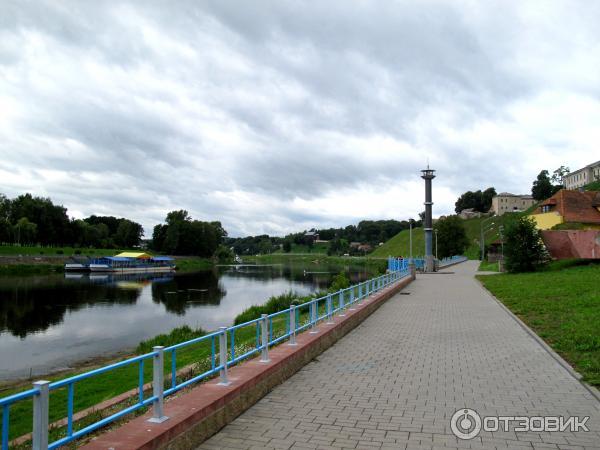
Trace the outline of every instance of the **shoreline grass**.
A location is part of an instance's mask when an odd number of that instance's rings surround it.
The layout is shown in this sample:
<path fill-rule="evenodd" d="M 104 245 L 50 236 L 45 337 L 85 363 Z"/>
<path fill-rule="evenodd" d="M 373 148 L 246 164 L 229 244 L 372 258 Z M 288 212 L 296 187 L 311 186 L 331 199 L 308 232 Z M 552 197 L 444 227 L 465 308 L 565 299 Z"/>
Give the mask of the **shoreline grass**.
<path fill-rule="evenodd" d="M 546 269 L 532 273 L 485 275 L 476 276 L 488 290 L 531 328 L 547 343 L 579 372 L 587 383 L 600 387 L 600 291 L 597 284 L 600 279 L 600 264 L 573 260 L 552 262 Z"/>

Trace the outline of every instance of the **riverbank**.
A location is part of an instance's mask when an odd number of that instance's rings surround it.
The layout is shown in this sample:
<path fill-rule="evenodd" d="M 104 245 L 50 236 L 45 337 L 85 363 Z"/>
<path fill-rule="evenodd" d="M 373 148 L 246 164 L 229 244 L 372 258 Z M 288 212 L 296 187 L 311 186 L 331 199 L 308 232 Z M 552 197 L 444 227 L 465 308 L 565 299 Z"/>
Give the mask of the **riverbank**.
<path fill-rule="evenodd" d="M 300 262 L 304 263 L 321 264 L 354 265 L 365 265 L 376 273 L 384 273 L 387 268 L 387 257 L 371 257 L 349 256 L 328 256 L 324 254 L 310 253 L 275 253 L 273 254 L 246 256 L 242 257 L 244 262 L 264 263 Z"/>
<path fill-rule="evenodd" d="M 120 250 L 107 250 L 104 254 L 97 250 L 98 254 L 94 255 L 94 250 L 89 254 L 76 254 L 71 251 L 70 254 L 46 255 L 39 255 L 34 253 L 24 254 L 0 254 L 0 276 L 5 275 L 27 275 L 32 274 L 39 275 L 43 274 L 64 273 L 64 265 L 69 261 L 72 256 L 88 257 L 93 258 L 108 254 L 114 254 L 120 252 Z M 177 270 L 186 271 L 208 270 L 214 267 L 215 263 L 212 259 L 189 256 L 175 256 Z"/>
<path fill-rule="evenodd" d="M 585 381 L 600 388 L 600 292 L 597 287 L 600 276 L 600 264 L 583 261 L 556 261 L 544 270 L 532 273 L 484 275 L 477 277 L 489 291 L 533 330 L 551 347 L 580 373 Z"/>

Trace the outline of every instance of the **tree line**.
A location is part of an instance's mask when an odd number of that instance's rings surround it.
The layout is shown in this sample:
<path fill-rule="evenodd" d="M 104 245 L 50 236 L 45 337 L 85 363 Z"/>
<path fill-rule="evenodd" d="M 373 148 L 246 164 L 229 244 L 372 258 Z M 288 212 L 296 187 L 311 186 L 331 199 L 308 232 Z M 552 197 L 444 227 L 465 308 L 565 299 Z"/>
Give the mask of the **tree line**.
<path fill-rule="evenodd" d="M 380 242 L 385 242 L 403 230 L 408 229 L 410 225 L 408 220 L 399 221 L 395 220 L 364 220 L 355 225 L 349 225 L 345 227 L 318 229 L 314 228 L 300 232 L 291 233 L 283 237 L 276 237 L 265 235 L 251 236 L 239 238 L 228 238 L 225 242 L 227 246 L 232 248 L 236 254 L 241 255 L 267 254 L 281 249 L 285 252 L 291 252 L 293 245 L 305 246 L 310 252 L 316 241 L 311 235 L 307 235 L 307 231 L 318 234 L 320 240 L 328 242 L 328 254 L 333 255 L 361 253 L 355 248 L 351 248 L 349 243 L 358 242 L 375 246 Z M 422 215 L 419 219 L 412 221 L 414 227 L 422 226 Z"/>
<path fill-rule="evenodd" d="M 93 215 L 84 219 L 70 219 L 67 213 L 67 209 L 61 205 L 55 205 L 50 198 L 35 197 L 28 193 L 11 199 L 0 193 L 0 242 L 23 245 L 63 246 L 68 245 L 79 247 L 128 248 L 138 246 L 143 235 L 143 229 L 142 225 L 128 219 L 109 216 L 97 216 Z"/>

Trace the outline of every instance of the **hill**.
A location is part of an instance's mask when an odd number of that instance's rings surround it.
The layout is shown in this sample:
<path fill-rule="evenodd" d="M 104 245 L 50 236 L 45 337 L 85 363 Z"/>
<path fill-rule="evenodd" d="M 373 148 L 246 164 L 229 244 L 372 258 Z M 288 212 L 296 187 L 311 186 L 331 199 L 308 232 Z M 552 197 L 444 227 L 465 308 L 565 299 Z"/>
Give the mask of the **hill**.
<path fill-rule="evenodd" d="M 535 206 L 522 213 L 507 213 L 501 216 L 495 216 L 491 219 L 487 217 L 468 219 L 463 221 L 470 244 L 465 253 L 469 259 L 478 259 L 480 251 L 479 243 L 482 221 L 485 221 L 484 226 L 490 230 L 485 233 L 485 242 L 489 243 L 499 238 L 499 226 L 505 224 L 513 217 L 531 213 L 535 208 Z M 374 257 L 403 256 L 407 256 L 410 254 L 409 241 L 409 230 L 404 230 L 399 233 L 372 252 L 369 256 Z M 424 255 L 424 235 L 423 228 L 415 228 L 413 231 L 413 256 Z M 434 243 L 434 253 L 435 251 L 435 241 Z"/>

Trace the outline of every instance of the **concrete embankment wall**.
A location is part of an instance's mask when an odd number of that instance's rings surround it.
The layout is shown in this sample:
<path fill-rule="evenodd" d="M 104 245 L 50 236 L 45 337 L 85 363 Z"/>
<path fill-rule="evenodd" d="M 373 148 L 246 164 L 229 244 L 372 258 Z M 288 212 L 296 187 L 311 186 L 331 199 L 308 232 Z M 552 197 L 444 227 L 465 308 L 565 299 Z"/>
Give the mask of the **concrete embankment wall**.
<path fill-rule="evenodd" d="M 165 405 L 165 413 L 170 419 L 160 424 L 146 422 L 151 416 L 151 412 L 132 420 L 124 425 L 96 438 L 82 448 L 89 449 L 105 449 L 112 448 L 121 450 L 130 449 L 188 449 L 200 444 L 253 405 L 276 386 L 287 379 L 357 326 L 385 302 L 412 281 L 413 277 L 408 277 L 372 296 L 367 300 L 344 312 L 344 316 L 335 316 L 332 324 L 321 323 L 317 328 L 318 332 L 313 334 L 307 331 L 297 336 L 297 346 L 290 346 L 287 342 L 269 350 L 270 363 L 261 363 L 257 357 L 229 370 L 229 378 L 232 383 L 228 386 L 218 385 L 219 379 L 209 381 L 168 400 Z"/>

